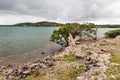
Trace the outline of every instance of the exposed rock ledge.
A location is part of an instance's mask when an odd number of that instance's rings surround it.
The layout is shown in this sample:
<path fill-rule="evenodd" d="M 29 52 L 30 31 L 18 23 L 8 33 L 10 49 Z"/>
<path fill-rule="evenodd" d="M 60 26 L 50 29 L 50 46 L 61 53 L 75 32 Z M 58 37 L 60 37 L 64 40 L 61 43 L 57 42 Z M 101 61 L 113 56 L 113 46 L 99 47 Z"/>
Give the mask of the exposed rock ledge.
<path fill-rule="evenodd" d="M 101 39 L 97 41 L 93 41 L 91 42 L 87 41 L 80 44 L 75 47 L 70 46 L 66 48 L 63 51 L 56 55 L 52 56 L 45 57 L 45 58 L 41 60 L 37 60 L 32 62 L 28 62 L 27 64 L 15 66 L 10 65 L 6 66 L 2 66 L 0 69 L 0 73 L 1 77 L 2 78 L 6 80 L 27 80 L 27 77 L 31 77 L 31 75 L 35 75 L 42 74 L 38 77 L 36 78 L 32 77 L 32 78 L 28 80 L 77 80 L 110 80 L 112 77 L 114 80 L 115 76 L 116 75 L 110 75 L 108 76 L 106 72 L 107 69 L 114 65 L 118 65 L 119 64 L 115 64 L 109 61 L 111 57 L 111 56 L 115 51 L 115 54 L 120 55 L 119 53 L 120 51 L 120 41 L 118 43 L 118 41 L 120 38 L 120 37 L 118 37 L 116 38 L 111 40 L 105 39 Z M 81 63 L 83 65 L 83 69 L 82 70 L 77 72 L 77 76 L 74 78 L 69 75 L 70 74 L 65 72 L 72 69 L 77 69 Z M 63 60 L 66 56 L 71 56 L 69 55 L 74 55 L 75 57 L 75 61 L 73 61 L 67 62 Z M 62 74 L 65 76 L 63 78 Z M 60 74 L 62 73 L 60 72 L 64 72 L 64 73 Z M 67 76 L 69 77 L 66 77 Z"/>

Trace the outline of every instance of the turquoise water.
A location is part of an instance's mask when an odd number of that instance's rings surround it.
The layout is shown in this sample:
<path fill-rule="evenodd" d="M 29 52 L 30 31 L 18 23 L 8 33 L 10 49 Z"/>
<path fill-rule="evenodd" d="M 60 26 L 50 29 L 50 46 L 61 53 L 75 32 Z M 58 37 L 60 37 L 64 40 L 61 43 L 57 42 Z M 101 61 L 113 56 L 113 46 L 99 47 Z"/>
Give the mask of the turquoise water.
<path fill-rule="evenodd" d="M 57 27 L 28 27 L 30 28 L 26 27 L 22 28 L 24 27 L 0 27 L 0 56 L 7 56 L 15 54 L 20 54 L 30 51 L 40 48 L 44 47 L 45 46 L 49 43 L 49 38 L 51 35 L 53 30 L 57 29 Z"/>
<path fill-rule="evenodd" d="M 31 51 L 37 49 L 42 48 L 48 44 L 49 42 L 49 38 L 51 35 L 53 30 L 58 29 L 57 27 L 28 27 L 30 28 L 26 27 L 0 27 L 0 56 L 7 56 L 11 55 L 20 54 Z M 115 28 L 101 28 L 99 29 L 98 30 L 98 35 L 99 37 L 103 37 L 105 32 L 109 30 L 113 30 Z"/>

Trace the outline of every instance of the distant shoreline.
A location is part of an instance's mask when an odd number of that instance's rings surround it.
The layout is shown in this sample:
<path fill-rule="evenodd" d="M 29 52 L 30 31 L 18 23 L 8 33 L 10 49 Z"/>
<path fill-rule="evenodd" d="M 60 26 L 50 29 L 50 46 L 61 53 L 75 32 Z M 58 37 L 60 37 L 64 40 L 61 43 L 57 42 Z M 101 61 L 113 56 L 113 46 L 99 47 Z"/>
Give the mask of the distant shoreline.
<path fill-rule="evenodd" d="M 64 25 L 64 23 L 51 22 L 47 21 L 43 21 L 41 22 L 35 22 L 37 23 L 29 22 L 19 23 L 11 25 L 0 25 L 0 27 L 59 27 Z M 99 28 L 120 28 L 120 24 L 102 24 L 98 25 L 94 24 Z"/>

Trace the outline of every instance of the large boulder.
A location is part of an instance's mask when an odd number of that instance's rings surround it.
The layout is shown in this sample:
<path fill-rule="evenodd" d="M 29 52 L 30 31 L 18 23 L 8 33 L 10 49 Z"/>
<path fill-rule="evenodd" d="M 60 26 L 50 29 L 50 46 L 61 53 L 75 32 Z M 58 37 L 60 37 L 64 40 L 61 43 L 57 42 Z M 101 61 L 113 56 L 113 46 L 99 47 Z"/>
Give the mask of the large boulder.
<path fill-rule="evenodd" d="M 113 40 L 116 42 L 120 42 L 120 35 L 119 35 Z"/>

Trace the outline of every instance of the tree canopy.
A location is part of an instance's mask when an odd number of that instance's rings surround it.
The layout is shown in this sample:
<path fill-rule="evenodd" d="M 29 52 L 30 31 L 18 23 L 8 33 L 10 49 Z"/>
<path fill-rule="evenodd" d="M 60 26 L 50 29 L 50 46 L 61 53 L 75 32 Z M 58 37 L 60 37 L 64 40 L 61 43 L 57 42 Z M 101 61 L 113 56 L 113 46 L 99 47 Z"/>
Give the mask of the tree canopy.
<path fill-rule="evenodd" d="M 52 36 L 50 37 L 50 41 L 54 42 L 61 45 L 61 46 L 65 47 L 69 45 L 70 44 L 70 40 L 71 42 L 73 37 L 74 41 L 76 37 L 80 37 L 79 38 L 90 36 L 88 37 L 94 37 L 95 38 L 96 33 L 95 29 L 92 28 L 95 28 L 95 25 L 91 23 L 82 24 L 76 23 L 67 23 L 62 26 L 64 27 L 60 27 L 58 30 L 54 30 Z"/>

